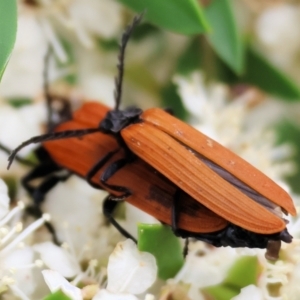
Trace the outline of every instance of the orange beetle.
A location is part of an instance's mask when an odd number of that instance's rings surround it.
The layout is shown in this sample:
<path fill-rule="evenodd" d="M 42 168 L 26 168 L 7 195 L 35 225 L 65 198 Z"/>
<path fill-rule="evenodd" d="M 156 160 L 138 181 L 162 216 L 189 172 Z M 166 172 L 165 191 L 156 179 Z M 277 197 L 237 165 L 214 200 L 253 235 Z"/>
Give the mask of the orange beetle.
<path fill-rule="evenodd" d="M 116 200 L 126 200 L 115 191 L 107 186 L 121 186 L 130 191 L 126 201 L 153 216 L 164 223 L 171 225 L 176 235 L 186 238 L 192 237 L 203 240 L 216 246 L 247 247 L 254 248 L 267 248 L 267 258 L 272 259 L 277 258 L 281 239 L 287 242 L 292 240 L 286 230 L 272 234 L 258 234 L 234 225 L 207 209 L 187 194 L 183 192 L 176 186 L 139 158 L 126 165 L 111 176 L 104 185 L 101 181 L 102 175 L 109 167 L 114 162 L 125 157 L 124 153 L 121 149 L 115 156 L 104 165 L 91 177 L 92 185 L 96 187 L 105 189 L 114 195 L 107 199 L 108 203 L 104 204 L 104 213 L 122 233 L 128 236 L 111 217 L 111 211 L 107 211 L 106 204 L 110 206 L 116 204 Z M 86 177 L 91 167 L 95 165 L 112 149 L 118 148 L 118 143 L 114 137 L 99 132 L 85 136 L 81 139 L 73 138 L 46 142 L 42 145 L 57 164 L 77 174 L 82 177 Z M 96 126 L 110 109 L 99 103 L 89 101 L 73 114 L 73 119 L 58 126 L 55 132 L 62 132 Z M 177 215 L 177 222 L 173 223 L 174 219 L 174 200 L 178 191 L 181 193 Z"/>
<path fill-rule="evenodd" d="M 142 160 L 137 158 L 131 163 L 126 165 L 108 179 L 106 183 L 102 183 L 99 179 L 103 173 L 112 163 L 121 159 L 125 156 L 121 148 L 119 151 L 91 176 L 91 184 L 97 188 L 101 188 L 106 190 L 112 194 L 111 199 L 123 200 L 122 191 L 118 191 L 110 186 L 123 186 L 130 191 L 130 196 L 126 197 L 126 201 L 155 217 L 163 223 L 171 225 L 172 215 L 171 209 L 174 196 L 179 188 Z M 55 162 L 62 167 L 69 170 L 82 177 L 86 178 L 89 171 L 95 165 L 109 152 L 113 149 L 119 149 L 118 144 L 114 137 L 98 132 L 91 135 L 85 136 L 81 139 L 75 138 L 44 142 L 43 146 Z M 198 202 L 194 201 L 188 194 L 182 193 L 180 196 L 184 204 L 180 208 L 178 218 L 178 228 L 186 231 L 198 233 L 209 233 L 218 231 L 223 229 L 228 225 L 227 221 L 210 211 Z M 56 127 L 56 132 L 63 132 L 66 130 L 76 130 L 93 126 L 97 126 L 99 119 L 103 119 L 109 108 L 99 103 L 93 102 L 88 102 L 73 114 L 72 120 L 63 123 Z M 195 220 L 201 220 L 201 222 L 195 222 Z"/>
<path fill-rule="evenodd" d="M 117 148 L 108 147 L 106 153 L 85 176 L 92 184 L 95 174 L 102 170 L 100 179 L 101 185 L 115 193 L 122 193 L 116 199 L 124 199 L 132 195 L 129 189 L 121 185 L 108 184 L 108 180 L 132 164 L 137 157 L 146 162 L 176 185 L 180 191 L 182 190 L 204 206 L 230 223 L 235 234 L 234 241 L 241 239 L 246 243 L 247 236 L 243 236 L 244 230 L 260 237 L 266 236 L 269 240 L 282 240 L 286 242 L 291 242 L 292 238 L 286 230 L 286 223 L 282 216 L 282 212 L 295 215 L 296 211 L 291 198 L 287 193 L 268 177 L 238 156 L 215 141 L 164 111 L 156 108 L 145 111 L 135 107 L 130 107 L 124 110 L 119 109 L 121 97 L 122 81 L 124 69 L 124 58 L 125 48 L 132 30 L 139 22 L 141 17 L 135 17 L 132 23 L 123 34 L 118 66 L 119 74 L 116 80 L 116 105 L 114 110 L 110 110 L 103 118 L 99 118 L 100 123 L 98 127 L 79 129 L 81 126 L 69 128 L 69 124 L 63 131 L 32 138 L 22 144 L 14 150 L 9 159 L 11 163 L 16 153 L 23 147 L 31 143 L 44 142 L 48 140 L 61 139 L 84 136 L 88 134 L 106 134 L 114 138 L 117 143 Z M 124 158 L 116 160 L 111 164 L 112 158 L 122 152 Z M 63 160 L 57 159 L 57 163 L 63 163 L 67 159 L 64 155 Z M 140 206 L 146 210 L 149 204 Z M 84 114 L 84 118 L 89 118 L 90 114 Z M 84 162 L 88 155 L 84 153 Z M 72 160 L 68 168 L 72 168 Z M 190 229 L 188 235 L 193 236 Z M 174 199 L 175 204 L 179 199 Z"/>

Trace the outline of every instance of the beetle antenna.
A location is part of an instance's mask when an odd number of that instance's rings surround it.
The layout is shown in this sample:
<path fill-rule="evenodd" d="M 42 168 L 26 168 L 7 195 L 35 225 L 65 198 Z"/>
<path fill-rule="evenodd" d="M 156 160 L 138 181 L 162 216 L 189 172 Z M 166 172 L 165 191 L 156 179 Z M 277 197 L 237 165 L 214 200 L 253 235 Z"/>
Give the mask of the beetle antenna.
<path fill-rule="evenodd" d="M 59 132 L 50 133 L 33 137 L 19 145 L 19 146 L 12 151 L 8 159 L 9 163 L 8 164 L 7 169 L 9 169 L 16 155 L 20 150 L 26 146 L 34 143 L 38 143 L 48 141 L 62 139 L 76 137 L 81 137 L 85 135 L 90 134 L 97 132 L 99 132 L 99 128 L 86 128 L 88 129 L 74 130 L 67 130 Z"/>
<path fill-rule="evenodd" d="M 27 166 L 33 167 L 37 165 L 35 163 L 31 161 L 18 156 L 15 156 L 15 160 L 24 165 Z M 10 155 L 11 151 L 12 150 L 1 143 L 0 144 L 0 150 L 1 150 L 7 154 Z"/>
<path fill-rule="evenodd" d="M 132 23 L 127 26 L 121 38 L 121 42 L 119 46 L 118 64 L 117 65 L 118 73 L 115 79 L 115 89 L 114 93 L 115 103 L 115 110 L 118 112 L 121 101 L 122 90 L 122 86 L 124 71 L 124 64 L 125 50 L 130 37 L 134 29 L 140 22 L 144 14 L 145 13 L 141 13 L 141 14 L 134 17 Z"/>
<path fill-rule="evenodd" d="M 50 59 L 52 52 L 51 46 L 49 45 L 46 53 L 44 59 L 43 81 L 43 85 L 44 95 L 46 99 L 47 116 L 47 120 L 48 132 L 52 127 L 52 118 L 53 114 L 52 103 L 52 98 L 50 94 L 49 87 L 49 67 Z"/>

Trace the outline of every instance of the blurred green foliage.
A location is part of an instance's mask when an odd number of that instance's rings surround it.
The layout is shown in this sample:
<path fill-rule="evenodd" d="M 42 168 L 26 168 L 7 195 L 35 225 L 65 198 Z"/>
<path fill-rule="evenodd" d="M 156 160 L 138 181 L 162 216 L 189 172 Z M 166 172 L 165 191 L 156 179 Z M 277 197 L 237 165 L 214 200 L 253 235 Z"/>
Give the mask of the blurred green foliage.
<path fill-rule="evenodd" d="M 165 29 L 187 35 L 192 35 L 191 42 L 179 58 L 179 72 L 186 74 L 190 71 L 201 69 L 207 78 L 224 81 L 229 84 L 248 84 L 256 86 L 268 93 L 279 97 L 283 100 L 300 100 L 300 90 L 290 77 L 266 60 L 267 59 L 252 49 L 250 37 L 243 36 L 239 31 L 235 16 L 229 0 L 212 0 L 205 7 L 201 7 L 200 1 L 192 1 L 170 0 L 160 1 L 146 0 L 142 1 L 138 0 L 119 0 L 120 2 L 137 12 L 145 11 L 145 20 L 150 22 Z"/>
<path fill-rule="evenodd" d="M 0 80 L 2 77 L 4 71 L 6 67 L 12 50 L 15 42 L 17 29 L 17 5 L 16 0 L 1 0 L 0 3 Z"/>
<path fill-rule="evenodd" d="M 224 281 L 220 284 L 203 289 L 203 292 L 208 295 L 213 299 L 224 300 L 229 300 L 235 296 L 239 294 L 242 288 L 247 286 L 253 284 L 255 285 L 258 277 L 260 268 L 258 260 L 256 256 L 244 256 L 237 260 L 234 264 L 229 270 L 227 276 Z"/>

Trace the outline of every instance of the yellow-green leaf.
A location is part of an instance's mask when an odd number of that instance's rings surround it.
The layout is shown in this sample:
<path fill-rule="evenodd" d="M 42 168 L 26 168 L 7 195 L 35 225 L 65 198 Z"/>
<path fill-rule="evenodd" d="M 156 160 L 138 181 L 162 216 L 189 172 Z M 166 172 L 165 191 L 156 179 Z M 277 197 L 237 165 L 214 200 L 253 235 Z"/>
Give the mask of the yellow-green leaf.
<path fill-rule="evenodd" d="M 43 300 L 71 300 L 71 298 L 70 298 L 63 293 L 63 292 L 59 290 L 59 291 L 56 292 L 45 297 Z"/>
<path fill-rule="evenodd" d="M 211 45 L 214 50 L 218 55 L 235 73 L 239 74 L 243 71 L 244 67 L 244 49 L 243 42 L 241 36 L 238 32 L 237 26 L 231 6 L 230 1 L 228 0 L 212 0 L 205 10 L 205 15 L 211 27 L 211 31 L 207 35 L 209 41 Z"/>
<path fill-rule="evenodd" d="M 197 0 L 119 0 L 119 1 L 133 10 L 139 13 L 145 11 L 145 19 L 165 29 L 183 34 L 189 35 L 202 33 L 207 31 L 209 27 L 204 15 L 202 8 Z"/>
<path fill-rule="evenodd" d="M 184 262 L 181 245 L 178 239 L 174 234 L 169 226 L 166 226 L 158 224 L 138 224 L 138 247 L 140 251 L 145 251 L 150 253 L 155 256 L 158 269 L 158 274 L 159 278 L 166 280 L 166 279 L 174 277 L 183 265 Z"/>

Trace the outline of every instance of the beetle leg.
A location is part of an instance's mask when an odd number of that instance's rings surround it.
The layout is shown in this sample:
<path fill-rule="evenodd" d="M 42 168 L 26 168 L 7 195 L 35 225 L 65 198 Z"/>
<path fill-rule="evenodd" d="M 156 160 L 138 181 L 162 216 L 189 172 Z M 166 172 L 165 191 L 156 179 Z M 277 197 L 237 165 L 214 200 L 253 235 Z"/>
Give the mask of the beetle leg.
<path fill-rule="evenodd" d="M 65 181 L 71 174 L 66 174 L 61 176 L 57 175 L 52 175 L 45 179 L 42 183 L 35 187 L 29 183 L 33 180 L 44 177 L 62 169 L 52 161 L 48 161 L 37 166 L 22 179 L 22 184 L 25 189 L 32 198 L 33 200 L 33 205 L 29 205 L 26 210 L 29 214 L 37 218 L 41 217 L 43 213 L 40 207 L 41 204 L 44 200 L 45 196 L 57 183 L 61 181 Z M 45 225 L 48 230 L 51 234 L 55 244 L 59 244 L 54 228 L 52 224 L 46 221 Z"/>
<path fill-rule="evenodd" d="M 117 192 L 121 192 L 124 193 L 120 196 L 115 197 L 111 196 L 111 199 L 118 201 L 123 200 L 130 196 L 133 193 L 127 188 L 122 186 L 112 185 L 107 183 L 107 180 L 114 175 L 114 174 L 128 163 L 128 159 L 124 158 L 116 161 L 111 164 L 107 168 L 102 174 L 100 178 L 101 183 L 107 187 L 109 189 Z"/>
<path fill-rule="evenodd" d="M 59 166 L 52 162 L 44 162 L 32 169 L 27 175 L 23 177 L 21 181 L 22 185 L 29 194 L 33 199 L 34 205 L 39 205 L 43 202 L 45 195 L 59 180 L 56 182 L 51 183 L 47 183 L 48 180 L 46 180 L 41 184 L 37 187 L 34 187 L 30 182 L 36 179 L 44 177 L 48 175 L 62 169 Z M 51 185 L 48 188 L 47 185 Z"/>
<path fill-rule="evenodd" d="M 38 219 L 42 217 L 43 213 L 39 206 L 30 205 L 25 208 L 25 212 L 29 215 L 30 215 Z M 45 226 L 49 232 L 51 234 L 53 243 L 57 245 L 60 245 L 60 242 L 58 238 L 57 237 L 56 232 L 53 225 L 52 226 L 51 222 L 45 221 Z"/>
<path fill-rule="evenodd" d="M 115 154 L 120 150 L 118 149 L 115 150 L 108 153 L 97 162 L 88 172 L 86 176 L 86 179 L 89 184 L 93 187 L 97 189 L 101 189 L 101 187 L 97 184 L 93 183 L 92 179 L 96 174 L 111 158 Z"/>
<path fill-rule="evenodd" d="M 178 227 L 179 216 L 180 212 L 179 206 L 181 193 L 182 193 L 182 190 L 178 189 L 177 189 L 174 196 L 173 203 L 171 210 L 171 216 L 172 222 L 171 224 L 172 230 L 175 235 L 180 237 L 181 235 L 181 231 Z M 189 241 L 188 237 L 186 238 L 185 239 L 185 244 L 183 250 L 183 256 L 185 259 L 188 253 L 188 247 Z"/>
<path fill-rule="evenodd" d="M 103 213 L 105 216 L 109 221 L 124 237 L 129 238 L 135 242 L 136 244 L 137 242 L 137 240 L 129 233 L 114 219 L 113 214 L 113 213 L 119 202 L 113 201 L 109 195 L 104 201 L 103 204 Z"/>
<path fill-rule="evenodd" d="M 111 177 L 129 161 L 126 159 L 120 159 L 109 165 L 106 169 L 102 174 L 100 178 L 101 183 L 110 189 L 119 192 L 124 192 L 121 196 L 116 197 L 111 195 L 106 198 L 103 203 L 103 213 L 109 221 L 124 237 L 132 239 L 136 243 L 136 239 L 132 236 L 114 219 L 112 215 L 118 203 L 117 201 L 124 201 L 127 197 L 131 195 L 131 191 L 125 187 L 117 186 L 108 184 L 106 181 Z M 112 151 L 107 154 L 96 163 L 89 171 L 86 176 L 88 183 L 95 188 L 99 189 L 100 187 L 92 182 L 92 179 L 96 174 L 109 160 L 112 156 L 120 150 L 118 149 L 113 151 Z"/>
<path fill-rule="evenodd" d="M 185 259 L 188 254 L 189 248 L 188 249 L 189 243 L 189 238 L 187 238 L 186 237 L 184 246 L 183 251 L 183 256 Z"/>

